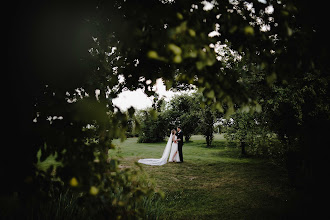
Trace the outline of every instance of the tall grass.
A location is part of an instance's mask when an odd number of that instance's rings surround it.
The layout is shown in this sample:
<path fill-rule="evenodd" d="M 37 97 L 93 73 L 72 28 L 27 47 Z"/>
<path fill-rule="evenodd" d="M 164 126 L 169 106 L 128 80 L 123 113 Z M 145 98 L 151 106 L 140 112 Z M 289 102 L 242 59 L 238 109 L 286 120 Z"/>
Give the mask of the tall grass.
<path fill-rule="evenodd" d="M 52 194 L 52 199 L 45 202 L 46 203 L 39 204 L 40 206 L 35 207 L 33 214 L 31 215 L 31 219 L 49 220 L 56 219 L 70 220 L 71 219 L 87 219 L 86 211 L 83 207 L 79 206 L 79 195 L 68 190 L 65 191 Z"/>
<path fill-rule="evenodd" d="M 8 198 L 6 199 L 7 205 L 4 204 L 4 201 L 1 201 L 3 210 L 1 210 L 1 219 L 8 219 L 45 220 L 84 220 L 105 219 L 102 214 L 107 207 L 105 206 L 99 207 L 91 212 L 89 208 L 84 206 L 84 204 L 81 200 L 82 196 L 81 195 L 70 190 L 65 190 L 63 191 L 52 192 L 51 199 L 46 199 L 42 201 L 31 201 L 24 211 L 19 210 L 14 197 Z M 134 209 L 136 211 L 144 210 L 142 218 L 148 220 L 160 219 L 164 214 L 165 207 L 161 195 L 157 193 L 155 193 L 148 197 L 144 197 L 141 202 L 136 202 Z M 115 197 L 121 197 L 120 193 L 116 193 Z"/>
<path fill-rule="evenodd" d="M 145 215 L 143 219 L 150 220 L 152 220 L 161 219 L 162 215 L 163 217 L 165 213 L 165 204 L 163 203 L 163 199 L 160 195 L 155 193 L 150 197 L 144 198 L 143 201 L 143 207 L 145 211 Z"/>

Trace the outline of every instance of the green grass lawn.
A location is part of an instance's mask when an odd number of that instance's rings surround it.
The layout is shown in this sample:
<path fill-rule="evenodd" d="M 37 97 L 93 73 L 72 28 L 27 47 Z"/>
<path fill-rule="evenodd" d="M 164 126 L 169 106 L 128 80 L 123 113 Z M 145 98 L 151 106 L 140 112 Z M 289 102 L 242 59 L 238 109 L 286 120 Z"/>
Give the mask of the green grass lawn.
<path fill-rule="evenodd" d="M 226 141 L 222 135 L 215 135 L 214 148 L 206 148 L 206 143 L 202 136 L 196 135 L 191 138 L 191 142 L 184 144 L 183 149 L 184 163 L 179 164 L 173 163 L 168 163 L 162 166 L 155 166 L 141 165 L 149 178 L 154 180 L 157 188 L 165 192 L 165 199 L 154 203 L 160 209 L 158 214 L 160 219 L 273 219 L 278 219 L 285 216 L 287 209 L 289 195 L 292 191 L 288 185 L 286 171 L 272 164 L 268 160 L 255 158 L 244 158 L 240 157 L 240 149 L 233 144 Z M 116 154 L 122 157 L 120 167 L 127 168 L 137 169 L 135 162 L 142 158 L 160 158 L 165 147 L 166 143 L 137 143 L 137 138 L 130 138 L 121 143 L 118 139 L 113 142 L 117 145 Z"/>

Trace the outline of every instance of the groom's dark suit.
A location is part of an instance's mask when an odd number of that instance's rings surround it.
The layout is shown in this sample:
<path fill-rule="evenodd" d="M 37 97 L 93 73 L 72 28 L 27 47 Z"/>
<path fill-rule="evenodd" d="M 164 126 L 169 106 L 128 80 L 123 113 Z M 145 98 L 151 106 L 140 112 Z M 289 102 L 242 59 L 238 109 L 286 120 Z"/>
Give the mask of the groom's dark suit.
<path fill-rule="evenodd" d="M 179 141 L 178 142 L 178 149 L 180 160 L 182 163 L 183 161 L 182 147 L 183 145 L 183 132 L 181 131 L 177 133 L 177 138 L 181 140 Z"/>

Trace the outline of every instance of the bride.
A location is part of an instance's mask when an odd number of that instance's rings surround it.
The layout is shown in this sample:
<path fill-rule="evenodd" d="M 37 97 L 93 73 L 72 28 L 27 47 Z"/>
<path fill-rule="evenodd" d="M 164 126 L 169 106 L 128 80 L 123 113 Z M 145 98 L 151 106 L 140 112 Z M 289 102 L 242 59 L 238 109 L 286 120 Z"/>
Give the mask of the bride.
<path fill-rule="evenodd" d="M 162 156 L 160 159 L 141 159 L 137 162 L 149 165 L 159 165 L 157 166 L 163 165 L 167 163 L 167 159 L 169 158 L 169 162 L 180 162 L 179 156 L 178 153 L 178 145 L 177 141 L 176 130 L 172 129 L 171 134 L 168 140 Z"/>

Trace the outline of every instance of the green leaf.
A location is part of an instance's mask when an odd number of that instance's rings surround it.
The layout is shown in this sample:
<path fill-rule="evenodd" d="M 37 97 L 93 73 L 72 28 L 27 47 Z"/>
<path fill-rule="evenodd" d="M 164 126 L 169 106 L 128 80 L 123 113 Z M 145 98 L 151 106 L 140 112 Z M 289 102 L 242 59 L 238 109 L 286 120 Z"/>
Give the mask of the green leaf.
<path fill-rule="evenodd" d="M 254 35 L 254 28 L 251 26 L 249 25 L 245 27 L 244 30 L 245 35 Z"/>
<path fill-rule="evenodd" d="M 281 13 L 285 16 L 289 16 L 289 12 L 285 10 L 282 10 Z"/>
<path fill-rule="evenodd" d="M 188 57 L 195 58 L 197 57 L 197 51 L 196 50 L 192 50 L 188 52 Z"/>
<path fill-rule="evenodd" d="M 289 37 L 290 36 L 293 34 L 293 30 L 289 27 L 287 27 L 287 31 Z"/>
<path fill-rule="evenodd" d="M 262 106 L 261 105 L 257 103 L 255 109 L 256 107 L 256 112 L 260 113 L 262 110 Z"/>
<path fill-rule="evenodd" d="M 165 80 L 165 81 L 166 90 L 170 90 L 168 89 L 172 88 L 173 82 L 172 80 Z"/>
<path fill-rule="evenodd" d="M 157 118 L 157 114 L 156 110 L 152 109 L 151 111 L 150 109 L 150 114 L 152 119 L 155 120 Z"/>
<path fill-rule="evenodd" d="M 196 62 L 196 67 L 198 70 L 202 70 L 204 68 L 205 64 L 203 62 L 199 61 Z"/>
<path fill-rule="evenodd" d="M 274 71 L 272 74 L 266 77 L 266 81 L 268 85 L 271 85 L 276 81 L 277 77 L 276 73 Z"/>
<path fill-rule="evenodd" d="M 209 99 L 213 99 L 215 95 L 214 90 L 210 90 L 210 91 L 206 93 L 206 97 L 211 98 Z"/>
<path fill-rule="evenodd" d="M 229 119 L 232 114 L 234 114 L 235 110 L 233 104 L 232 103 L 228 103 L 228 107 L 229 106 L 226 112 L 224 117 L 225 119 Z"/>
<path fill-rule="evenodd" d="M 148 51 L 147 56 L 148 58 L 162 61 L 167 62 L 167 59 L 158 55 L 159 54 L 155 51 L 152 50 Z"/>
<path fill-rule="evenodd" d="M 183 15 L 181 13 L 177 12 L 177 17 L 180 21 L 181 20 L 183 19 Z"/>
<path fill-rule="evenodd" d="M 211 56 L 213 55 L 209 56 L 206 60 L 206 65 L 208 66 L 212 66 L 216 61 L 216 60 L 215 56 Z"/>
<path fill-rule="evenodd" d="M 189 29 L 188 31 L 191 37 L 195 37 L 196 36 L 196 32 L 192 29 Z"/>
<path fill-rule="evenodd" d="M 222 106 L 218 101 L 215 106 L 218 111 L 220 112 L 224 112 L 224 110 Z"/>
<path fill-rule="evenodd" d="M 233 34 L 235 32 L 237 32 L 235 31 L 239 28 L 235 25 L 233 26 L 229 29 L 229 33 Z"/>
<path fill-rule="evenodd" d="M 170 50 L 176 55 L 180 55 L 182 53 L 182 49 L 178 46 L 174 44 L 170 43 L 171 44 L 168 44 L 169 51 Z"/>
<path fill-rule="evenodd" d="M 181 63 L 182 62 L 182 58 L 181 55 L 177 55 L 173 58 L 173 62 L 176 63 Z"/>
<path fill-rule="evenodd" d="M 248 105 L 244 105 L 241 109 L 241 112 L 246 113 L 248 113 L 250 111 L 250 107 Z"/>
<path fill-rule="evenodd" d="M 155 51 L 149 51 L 147 54 L 148 57 L 152 59 L 158 59 L 159 57 L 157 52 Z"/>

